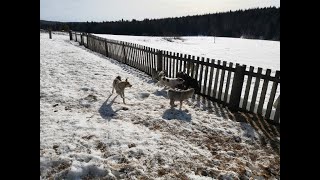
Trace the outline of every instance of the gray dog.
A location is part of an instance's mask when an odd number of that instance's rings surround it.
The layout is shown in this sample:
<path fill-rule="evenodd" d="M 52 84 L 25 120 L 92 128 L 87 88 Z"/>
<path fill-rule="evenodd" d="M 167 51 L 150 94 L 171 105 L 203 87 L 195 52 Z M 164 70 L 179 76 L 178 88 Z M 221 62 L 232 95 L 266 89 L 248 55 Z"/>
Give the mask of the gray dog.
<path fill-rule="evenodd" d="M 193 95 L 195 91 L 194 88 L 189 88 L 191 89 L 183 90 L 173 89 L 169 89 L 167 95 L 168 93 L 168 97 L 170 100 L 170 104 L 172 109 L 175 105 L 174 104 L 174 101 L 180 101 L 180 108 L 179 108 L 181 111 L 182 103 L 183 101 L 189 98 Z"/>

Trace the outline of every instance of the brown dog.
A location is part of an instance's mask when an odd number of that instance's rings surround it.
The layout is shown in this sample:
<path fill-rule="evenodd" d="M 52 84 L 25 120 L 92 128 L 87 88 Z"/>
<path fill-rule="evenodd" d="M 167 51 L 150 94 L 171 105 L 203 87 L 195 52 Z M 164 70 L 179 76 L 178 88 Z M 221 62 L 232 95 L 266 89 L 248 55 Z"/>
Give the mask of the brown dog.
<path fill-rule="evenodd" d="M 120 95 L 123 100 L 123 103 L 126 104 L 125 102 L 124 89 L 128 87 L 132 87 L 132 86 L 128 81 L 128 79 L 124 80 L 126 81 L 121 81 L 121 77 L 119 76 L 118 76 L 114 79 L 113 84 L 112 93 L 113 93 L 115 88 L 116 92 L 116 93 Z"/>

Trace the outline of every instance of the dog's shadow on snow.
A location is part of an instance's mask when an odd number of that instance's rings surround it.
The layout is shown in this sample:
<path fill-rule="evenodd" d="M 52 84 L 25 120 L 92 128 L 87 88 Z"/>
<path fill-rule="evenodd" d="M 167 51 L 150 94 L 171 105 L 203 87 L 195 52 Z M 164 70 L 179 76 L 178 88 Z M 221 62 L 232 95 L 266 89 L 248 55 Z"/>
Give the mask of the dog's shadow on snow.
<path fill-rule="evenodd" d="M 102 118 L 107 120 L 109 121 L 116 115 L 117 111 L 121 110 L 122 109 L 114 110 L 113 111 L 112 105 L 117 97 L 119 95 L 117 95 L 108 103 L 109 100 L 112 95 L 113 94 L 110 94 L 106 101 L 105 101 L 99 109 L 100 110 L 98 110 Z"/>
<path fill-rule="evenodd" d="M 164 89 L 159 90 L 161 91 L 157 90 L 154 92 L 152 93 L 156 96 L 162 96 L 166 98 L 167 98 L 167 91 Z"/>
<path fill-rule="evenodd" d="M 187 114 L 189 113 L 185 112 L 185 110 L 171 109 L 170 109 L 166 109 L 168 110 L 165 110 L 162 116 L 163 119 L 170 120 L 174 119 L 181 120 L 188 122 L 191 122 L 192 118 L 191 119 L 191 114 Z"/>

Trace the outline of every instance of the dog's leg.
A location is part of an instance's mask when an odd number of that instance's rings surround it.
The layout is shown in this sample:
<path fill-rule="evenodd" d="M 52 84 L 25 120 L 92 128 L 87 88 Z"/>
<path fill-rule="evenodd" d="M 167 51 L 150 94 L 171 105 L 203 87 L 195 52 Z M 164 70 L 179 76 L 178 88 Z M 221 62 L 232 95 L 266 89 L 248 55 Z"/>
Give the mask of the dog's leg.
<path fill-rule="evenodd" d="M 122 95 L 123 99 L 123 103 L 126 104 L 125 101 L 124 91 Z"/>
<path fill-rule="evenodd" d="M 181 110 L 182 104 L 183 101 L 180 101 L 180 106 L 179 110 Z"/>
<path fill-rule="evenodd" d="M 174 100 L 172 99 L 170 99 L 170 104 L 172 109 L 174 106 Z"/>
<path fill-rule="evenodd" d="M 163 90 L 167 90 L 171 88 L 167 86 L 164 86 Z"/>
<path fill-rule="evenodd" d="M 119 94 L 121 98 L 123 97 L 122 94 L 122 90 L 119 90 L 118 94 Z"/>

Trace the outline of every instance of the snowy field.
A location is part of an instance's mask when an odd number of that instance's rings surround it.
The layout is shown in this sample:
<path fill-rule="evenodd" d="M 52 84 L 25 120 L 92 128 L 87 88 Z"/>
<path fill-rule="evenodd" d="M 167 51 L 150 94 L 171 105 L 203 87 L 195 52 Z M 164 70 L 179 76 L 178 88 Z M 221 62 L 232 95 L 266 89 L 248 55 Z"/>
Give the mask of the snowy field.
<path fill-rule="evenodd" d="M 134 69 L 86 49 L 78 43 L 69 41 L 69 35 L 53 33 L 51 40 L 47 33 L 40 33 L 40 179 L 176 179 L 280 179 L 280 156 L 272 147 L 271 141 L 261 132 L 254 129 L 248 123 L 231 121 L 227 112 L 213 104 L 213 111 L 209 111 L 205 105 L 191 99 L 184 103 L 181 112 L 177 107 L 171 111 L 165 91 L 153 83 L 150 77 Z M 125 91 L 127 105 L 123 104 L 121 98 L 111 93 L 113 79 L 118 75 L 128 79 L 133 86 Z M 276 140 L 281 141 L 279 136 Z"/>
<path fill-rule="evenodd" d="M 219 37 L 215 37 L 197 36 L 182 36 L 175 39 L 171 37 L 162 37 L 140 36 L 115 35 L 103 34 L 94 34 L 94 35 L 110 39 L 134 43 L 158 49 L 179 53 L 188 54 L 196 56 L 236 63 L 245 64 L 248 66 L 253 66 L 256 68 L 260 67 L 264 69 L 270 68 L 273 71 L 280 70 L 280 42 L 278 41 L 259 40 L 234 38 Z"/>

